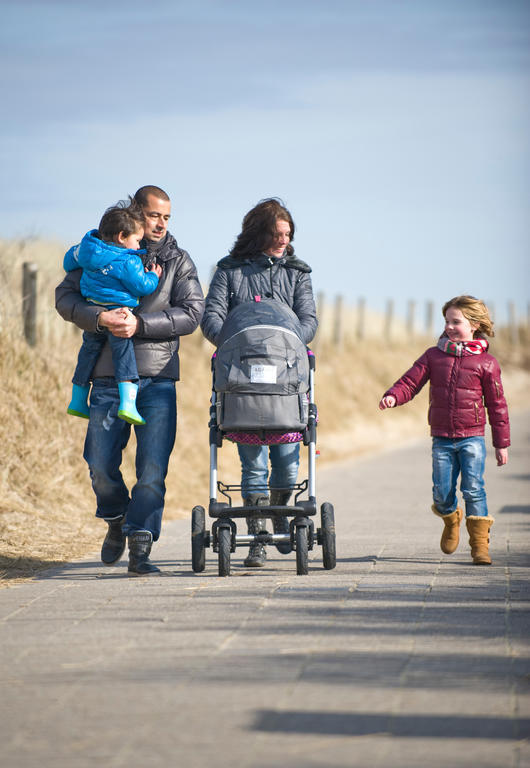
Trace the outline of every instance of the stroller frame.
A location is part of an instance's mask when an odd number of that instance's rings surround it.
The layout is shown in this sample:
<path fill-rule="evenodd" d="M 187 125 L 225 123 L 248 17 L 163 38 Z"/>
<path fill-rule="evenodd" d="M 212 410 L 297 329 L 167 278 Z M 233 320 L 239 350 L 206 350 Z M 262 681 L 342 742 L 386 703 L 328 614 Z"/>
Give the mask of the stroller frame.
<path fill-rule="evenodd" d="M 218 554 L 218 576 L 230 576 L 230 555 L 235 552 L 237 547 L 248 546 L 254 543 L 269 544 L 289 544 L 296 555 L 296 567 L 298 576 L 308 574 L 308 553 L 317 543 L 323 547 L 323 567 L 328 570 L 336 566 L 334 510 L 330 503 L 324 502 L 321 506 L 321 527 L 316 530 L 312 518 L 317 514 L 316 489 L 316 444 L 317 410 L 314 400 L 314 384 L 315 356 L 308 348 L 309 372 L 309 387 L 308 422 L 303 434 L 303 443 L 308 449 L 308 478 L 288 488 L 274 490 L 294 492 L 294 503 L 287 505 L 274 505 L 232 506 L 231 492 L 241 492 L 241 484 L 225 484 L 218 480 L 218 450 L 222 445 L 224 435 L 217 422 L 217 394 L 213 386 L 210 410 L 209 433 L 210 450 L 209 505 L 208 512 L 213 521 L 211 532 L 206 530 L 204 506 L 195 506 L 192 511 L 192 529 L 191 542 L 193 571 L 200 573 L 205 569 L 205 549 L 211 546 L 214 552 Z M 266 530 L 256 534 L 238 534 L 235 520 L 243 518 L 272 519 L 276 517 L 289 517 L 289 533 L 271 533 Z M 218 501 L 218 493 L 225 497 L 228 501 Z M 268 487 L 256 488 L 268 493 Z M 215 355 L 212 359 L 212 373 L 214 365 Z"/>

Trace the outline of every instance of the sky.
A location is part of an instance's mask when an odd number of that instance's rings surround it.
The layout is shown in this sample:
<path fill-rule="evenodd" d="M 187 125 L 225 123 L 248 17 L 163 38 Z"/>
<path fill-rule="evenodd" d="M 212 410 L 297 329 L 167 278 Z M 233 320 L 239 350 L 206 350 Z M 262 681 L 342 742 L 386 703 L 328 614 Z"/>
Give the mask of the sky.
<path fill-rule="evenodd" d="M 331 301 L 340 294 L 352 305 L 362 296 L 370 307 L 381 310 L 390 297 L 403 314 L 408 300 L 442 302 L 455 295 L 467 292 L 494 303 L 499 323 L 509 300 L 526 319 L 530 288 L 530 0 L 267 0 L 169 0 L 57 1 L 0 0 L 0 173 L 0 238 L 43 237 L 71 245 L 97 225 L 104 209 L 147 183 L 165 188 L 172 200 L 171 232 L 192 257 L 205 284 L 216 262 L 227 254 L 239 232 L 244 214 L 264 197 L 279 196 L 294 216 L 296 255 L 313 266 L 313 287 Z"/>

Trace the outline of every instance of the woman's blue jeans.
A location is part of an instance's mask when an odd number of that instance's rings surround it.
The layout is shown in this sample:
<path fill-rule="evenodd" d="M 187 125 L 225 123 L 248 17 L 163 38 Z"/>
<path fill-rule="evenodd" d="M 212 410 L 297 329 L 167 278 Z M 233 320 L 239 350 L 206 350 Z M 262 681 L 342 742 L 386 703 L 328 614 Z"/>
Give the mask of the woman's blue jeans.
<path fill-rule="evenodd" d="M 90 418 L 85 442 L 84 457 L 89 467 L 92 484 L 97 500 L 97 517 L 109 520 L 126 515 L 123 531 L 127 534 L 137 530 L 151 531 L 155 542 L 160 534 L 165 493 L 165 480 L 170 455 L 174 445 L 176 430 L 176 404 L 175 383 L 172 379 L 140 378 L 136 404 L 147 424 L 135 427 L 137 445 L 136 452 L 136 482 L 130 494 L 124 482 L 121 471 L 122 455 L 130 437 L 131 425 L 116 416 L 120 400 L 117 384 L 112 377 L 94 379 L 90 399 Z"/>
<path fill-rule="evenodd" d="M 466 516 L 487 516 L 488 512 L 484 480 L 484 475 L 486 451 L 484 437 L 477 436 L 467 438 L 457 439 L 434 437 L 432 445 L 433 489 L 433 498 L 436 508 L 441 515 L 449 514 L 455 510 L 457 506 L 456 486 L 459 474 L 461 475 L 460 489 L 464 498 Z"/>
<path fill-rule="evenodd" d="M 241 493 L 243 498 L 247 498 L 249 494 L 260 493 L 268 494 L 268 488 L 275 489 L 288 489 L 296 483 L 298 473 L 300 448 L 298 443 L 277 444 L 269 446 L 238 444 L 238 450 L 242 468 Z M 270 481 L 268 466 L 269 455 L 271 464 Z"/>

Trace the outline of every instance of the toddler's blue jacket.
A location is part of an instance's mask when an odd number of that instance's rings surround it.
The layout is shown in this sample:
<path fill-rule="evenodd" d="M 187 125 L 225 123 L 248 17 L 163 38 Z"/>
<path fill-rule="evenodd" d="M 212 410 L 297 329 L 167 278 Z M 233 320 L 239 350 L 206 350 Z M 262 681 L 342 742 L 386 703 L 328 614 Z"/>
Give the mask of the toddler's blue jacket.
<path fill-rule="evenodd" d="M 102 305 L 136 307 L 140 297 L 154 292 L 158 285 L 158 278 L 155 272 L 145 272 L 141 256 L 146 254 L 146 250 L 130 250 L 102 240 L 97 236 L 97 230 L 92 230 L 83 237 L 81 243 L 69 249 L 64 258 L 63 267 L 68 272 L 82 267 L 83 273 L 80 282 L 81 293 L 89 301 Z"/>

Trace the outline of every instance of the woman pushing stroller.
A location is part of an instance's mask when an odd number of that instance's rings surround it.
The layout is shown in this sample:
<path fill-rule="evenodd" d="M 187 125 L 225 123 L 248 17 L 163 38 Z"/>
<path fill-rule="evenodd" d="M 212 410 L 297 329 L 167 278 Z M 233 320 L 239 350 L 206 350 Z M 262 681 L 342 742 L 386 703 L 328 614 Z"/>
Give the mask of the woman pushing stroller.
<path fill-rule="evenodd" d="M 279 199 L 269 198 L 260 202 L 245 215 L 241 230 L 228 256 L 219 261 L 208 292 L 201 328 L 206 338 L 217 347 L 223 325 L 229 313 L 240 304 L 271 299 L 288 305 L 299 319 L 302 342 L 309 344 L 314 337 L 317 327 L 316 311 L 310 275 L 311 269 L 306 263 L 296 258 L 292 244 L 295 228 L 291 214 Z M 237 444 L 242 469 L 241 490 L 245 506 L 287 505 L 291 494 L 291 489 L 296 482 L 299 465 L 299 442 L 269 445 Z M 244 563 L 246 567 L 261 567 L 265 565 L 266 553 L 263 543 L 252 543 Z M 273 520 L 274 533 L 289 533 L 288 517 L 276 516 Z M 248 517 L 247 524 L 249 533 L 256 534 L 265 530 L 265 520 Z M 289 543 L 277 544 L 278 550 L 285 555 L 290 551 Z M 269 476 L 269 458 L 271 467 Z"/>

